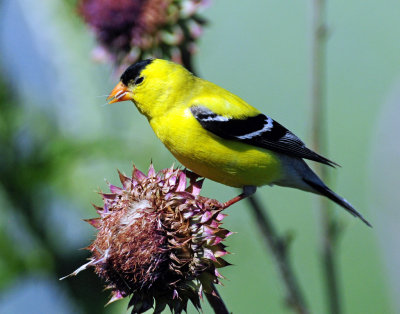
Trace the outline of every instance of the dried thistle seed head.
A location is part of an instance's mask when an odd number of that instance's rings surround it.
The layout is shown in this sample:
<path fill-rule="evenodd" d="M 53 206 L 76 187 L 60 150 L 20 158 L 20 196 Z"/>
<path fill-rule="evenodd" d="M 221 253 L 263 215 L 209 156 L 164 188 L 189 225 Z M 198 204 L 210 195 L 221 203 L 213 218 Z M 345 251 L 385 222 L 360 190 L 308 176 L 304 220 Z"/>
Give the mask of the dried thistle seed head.
<path fill-rule="evenodd" d="M 81 0 L 78 3 L 78 11 L 96 35 L 99 45 L 94 51 L 94 59 L 105 61 L 110 61 L 123 68 L 141 59 L 151 57 L 172 59 L 176 62 L 180 62 L 182 49 L 191 54 L 194 50 L 189 48 L 193 47 L 196 40 L 200 35 L 205 21 L 198 15 L 198 11 L 210 4 L 208 0 Z"/>
<path fill-rule="evenodd" d="M 96 208 L 100 217 L 87 221 L 98 230 L 97 237 L 88 248 L 92 253 L 91 260 L 72 274 L 76 274 L 89 266 L 93 266 L 97 274 L 105 280 L 113 295 L 111 302 L 132 295 L 129 305 L 133 307 L 132 313 L 143 313 L 155 304 L 155 313 L 159 313 L 168 305 L 174 313 L 180 313 L 186 309 L 189 299 L 199 310 L 202 291 L 213 293 L 212 283 L 219 283 L 220 276 L 217 269 L 229 264 L 221 257 L 228 254 L 222 241 L 232 233 L 221 227 L 221 222 L 225 215 L 221 213 L 223 205 L 215 200 L 199 196 L 203 180 L 198 180 L 198 176 L 190 172 L 171 168 L 156 173 L 151 164 L 147 176 L 134 167 L 132 178 L 119 173 L 122 187 L 110 186 L 110 194 L 102 193 L 104 205 Z"/>

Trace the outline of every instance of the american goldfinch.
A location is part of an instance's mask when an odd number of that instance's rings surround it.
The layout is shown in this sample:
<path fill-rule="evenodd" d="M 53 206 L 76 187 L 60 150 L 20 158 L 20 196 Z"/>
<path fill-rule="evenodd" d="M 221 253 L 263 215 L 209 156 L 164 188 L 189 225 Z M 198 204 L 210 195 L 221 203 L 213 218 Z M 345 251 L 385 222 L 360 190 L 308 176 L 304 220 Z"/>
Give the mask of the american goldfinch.
<path fill-rule="evenodd" d="M 108 98 L 109 103 L 131 100 L 142 114 L 147 118 L 156 135 L 181 164 L 201 176 L 229 186 L 243 188 L 243 193 L 226 203 L 230 205 L 243 198 L 253 194 L 258 186 L 269 185 L 276 185 L 295 188 L 325 196 L 338 204 L 370 226 L 370 225 L 350 203 L 329 189 L 302 159 L 307 159 L 335 167 L 337 164 L 311 150 L 295 135 L 270 117 L 265 115 L 232 93 L 210 82 L 195 76 L 180 65 L 169 61 L 158 59 L 148 59 L 136 63 L 127 68 L 117 86 L 113 89 Z"/>

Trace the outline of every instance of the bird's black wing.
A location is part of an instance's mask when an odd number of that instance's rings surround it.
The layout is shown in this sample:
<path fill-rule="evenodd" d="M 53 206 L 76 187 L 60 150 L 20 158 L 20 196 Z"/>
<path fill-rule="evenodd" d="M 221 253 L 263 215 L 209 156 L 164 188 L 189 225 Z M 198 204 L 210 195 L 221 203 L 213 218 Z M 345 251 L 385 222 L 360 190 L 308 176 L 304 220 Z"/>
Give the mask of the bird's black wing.
<path fill-rule="evenodd" d="M 205 107 L 200 105 L 191 106 L 191 111 L 193 115 L 202 126 L 204 128 L 210 132 L 222 138 L 226 139 L 239 141 L 248 144 L 296 157 L 303 158 L 326 164 L 333 167 L 339 165 L 307 148 L 303 142 L 295 135 L 280 124 L 264 114 L 260 114 L 242 119 L 238 119 L 228 118 L 217 114 Z"/>

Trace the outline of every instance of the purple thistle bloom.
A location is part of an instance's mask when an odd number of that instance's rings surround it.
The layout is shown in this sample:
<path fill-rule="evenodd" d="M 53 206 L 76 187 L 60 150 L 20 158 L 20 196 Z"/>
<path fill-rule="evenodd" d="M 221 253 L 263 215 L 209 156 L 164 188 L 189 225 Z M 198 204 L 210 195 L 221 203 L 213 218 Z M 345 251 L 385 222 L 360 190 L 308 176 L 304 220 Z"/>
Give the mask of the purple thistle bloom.
<path fill-rule="evenodd" d="M 213 283 L 218 283 L 221 276 L 216 269 L 229 265 L 222 257 L 228 254 L 222 242 L 232 233 L 221 227 L 223 203 L 199 195 L 203 180 L 199 180 L 198 176 L 186 170 L 170 168 L 156 173 L 152 164 L 147 175 L 135 168 L 131 178 L 119 173 L 122 188 L 109 184 L 111 193 L 102 193 L 104 207 L 94 206 L 101 218 L 85 220 L 98 230 L 97 236 L 93 243 L 87 248 L 92 254 L 91 260 L 70 275 L 75 275 L 90 266 L 94 267 L 95 271 L 107 284 L 107 288 L 112 290 L 111 302 L 131 296 L 132 313 L 143 313 L 155 305 L 154 313 L 161 313 L 168 305 L 174 313 L 185 311 L 189 300 L 199 309 L 202 292 L 213 294 Z"/>
<path fill-rule="evenodd" d="M 208 5 L 210 1 L 199 0 L 79 0 L 78 5 L 78 11 L 92 30 L 96 36 L 99 46 L 94 49 L 94 58 L 103 61 L 111 61 L 116 65 L 123 68 L 141 59 L 149 57 L 167 58 L 177 62 L 182 63 L 183 54 L 193 54 L 195 50 L 195 41 L 201 36 L 204 20 L 198 15 L 198 11 Z"/>

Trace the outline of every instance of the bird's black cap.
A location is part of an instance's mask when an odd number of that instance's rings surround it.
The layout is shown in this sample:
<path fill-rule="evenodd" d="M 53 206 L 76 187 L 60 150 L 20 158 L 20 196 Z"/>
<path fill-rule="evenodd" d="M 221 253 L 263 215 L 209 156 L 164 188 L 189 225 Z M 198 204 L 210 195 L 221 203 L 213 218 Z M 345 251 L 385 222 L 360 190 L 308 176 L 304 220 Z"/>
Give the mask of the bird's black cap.
<path fill-rule="evenodd" d="M 152 59 L 147 59 L 138 62 L 129 66 L 121 76 L 120 80 L 124 85 L 128 85 L 129 82 L 136 79 L 144 68 L 154 60 Z"/>

